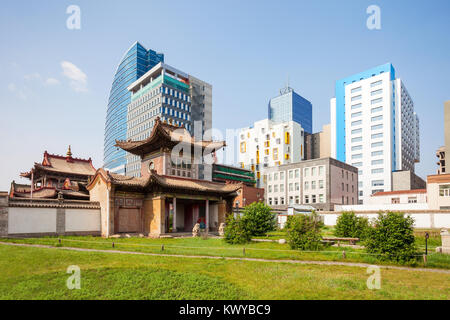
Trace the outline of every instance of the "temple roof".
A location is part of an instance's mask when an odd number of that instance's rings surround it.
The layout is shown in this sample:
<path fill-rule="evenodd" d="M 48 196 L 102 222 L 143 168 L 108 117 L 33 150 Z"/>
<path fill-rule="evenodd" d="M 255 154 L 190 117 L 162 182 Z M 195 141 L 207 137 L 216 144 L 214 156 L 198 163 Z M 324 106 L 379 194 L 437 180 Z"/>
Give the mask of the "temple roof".
<path fill-rule="evenodd" d="M 66 174 L 71 175 L 76 175 L 93 176 L 97 170 L 93 167 L 91 158 L 87 159 L 73 158 L 69 147 L 68 152 L 66 156 L 56 155 L 47 153 L 47 151 L 44 152 L 44 157 L 42 163 L 35 163 L 31 171 L 19 174 L 23 177 L 31 178 L 32 172 L 40 171 L 46 171 L 50 172 Z"/>
<path fill-rule="evenodd" d="M 226 184 L 208 181 L 161 175 L 159 175 L 154 171 L 151 172 L 149 176 L 143 177 L 132 177 L 111 173 L 101 168 L 97 172 L 96 176 L 100 175 L 109 183 L 116 186 L 130 187 L 131 188 L 144 190 L 152 186 L 160 186 L 164 188 L 198 192 L 213 193 L 223 195 L 231 195 L 242 187 L 238 184 Z M 95 181 L 95 177 L 87 187 L 88 191 Z"/>
<path fill-rule="evenodd" d="M 164 147 L 171 149 L 180 142 L 186 143 L 192 147 L 198 146 L 203 149 L 207 148 L 212 152 L 226 146 L 225 141 L 212 141 L 210 140 L 196 141 L 182 125 L 181 127 L 162 122 L 158 116 L 151 133 L 147 139 L 138 141 L 124 140 L 116 140 L 116 146 L 130 153 L 141 156 Z"/>
<path fill-rule="evenodd" d="M 10 193 L 10 198 L 24 198 L 31 199 L 31 197 L 34 199 L 56 199 L 60 191 L 65 199 L 70 199 L 89 200 L 90 197 L 88 192 L 83 190 L 72 190 L 68 189 L 64 190 L 59 190 L 54 187 L 41 187 L 34 190 L 31 195 L 31 185 L 17 184 L 14 180 L 11 184 Z"/>

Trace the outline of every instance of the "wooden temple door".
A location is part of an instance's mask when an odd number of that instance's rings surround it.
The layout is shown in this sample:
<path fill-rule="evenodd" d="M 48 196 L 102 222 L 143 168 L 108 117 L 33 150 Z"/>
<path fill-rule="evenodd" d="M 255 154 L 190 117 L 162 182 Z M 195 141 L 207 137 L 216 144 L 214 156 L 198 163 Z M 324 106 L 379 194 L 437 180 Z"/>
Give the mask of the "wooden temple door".
<path fill-rule="evenodd" d="M 136 233 L 141 232 L 140 209 L 136 208 L 121 208 L 120 207 L 118 217 L 119 215 L 118 224 L 118 232 L 121 233 Z"/>

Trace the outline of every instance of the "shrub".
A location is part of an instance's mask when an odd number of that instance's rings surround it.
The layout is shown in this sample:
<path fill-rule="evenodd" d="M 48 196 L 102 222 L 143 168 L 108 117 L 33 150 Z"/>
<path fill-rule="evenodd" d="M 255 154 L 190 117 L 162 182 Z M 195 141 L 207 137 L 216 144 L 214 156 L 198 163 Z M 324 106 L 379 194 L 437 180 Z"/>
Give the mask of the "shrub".
<path fill-rule="evenodd" d="M 386 213 L 380 213 L 374 223 L 374 227 L 369 229 L 365 243 L 367 252 L 377 254 L 382 254 L 381 259 L 394 261 L 402 263 L 410 264 L 415 262 L 415 256 L 417 251 L 413 231 L 414 219 L 408 216 L 406 217 L 401 213 L 388 212 Z"/>
<path fill-rule="evenodd" d="M 321 241 L 322 239 L 321 234 L 321 230 L 324 225 L 319 216 L 314 212 L 310 214 L 301 214 L 288 217 L 285 227 L 287 230 L 287 240 L 291 248 L 291 249 L 310 250 L 319 250 L 322 246 Z"/>
<path fill-rule="evenodd" d="M 247 224 L 247 219 L 239 217 L 235 218 L 231 213 L 226 220 L 226 225 L 224 231 L 224 239 L 227 243 L 234 244 L 241 244 L 248 243 L 251 239 L 251 234 L 249 231 Z"/>
<path fill-rule="evenodd" d="M 366 238 L 369 227 L 370 228 L 368 219 L 364 217 L 360 217 L 356 216 L 354 212 L 342 212 L 342 214 L 338 217 L 337 222 L 335 228 L 334 235 L 338 237 L 345 237 L 358 238 L 362 240 Z"/>
<path fill-rule="evenodd" d="M 262 202 L 255 202 L 243 208 L 243 219 L 245 219 L 247 227 L 252 236 L 263 236 L 268 232 L 276 230 L 276 216 L 272 212 L 270 207 Z"/>

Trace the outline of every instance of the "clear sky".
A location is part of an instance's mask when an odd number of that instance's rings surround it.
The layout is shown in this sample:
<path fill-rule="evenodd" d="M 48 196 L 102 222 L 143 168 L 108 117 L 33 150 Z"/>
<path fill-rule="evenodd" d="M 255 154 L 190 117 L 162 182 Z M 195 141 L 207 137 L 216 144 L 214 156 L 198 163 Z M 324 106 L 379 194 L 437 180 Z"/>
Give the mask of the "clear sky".
<path fill-rule="evenodd" d="M 0 14 L 0 128 L 0 190 L 8 190 L 11 180 L 19 181 L 19 173 L 30 169 L 35 161 L 41 161 L 43 151 L 65 155 L 69 143 L 75 157 L 93 157 L 95 167 L 101 166 L 103 157 L 103 134 L 108 95 L 115 70 L 122 56 L 132 43 L 138 40 L 146 47 L 164 53 L 166 63 L 213 84 L 213 126 L 222 130 L 244 127 L 267 117 L 267 103 L 289 79 L 290 86 L 313 103 L 313 129 L 318 132 L 329 120 L 329 101 L 334 95 L 334 85 L 336 80 L 387 62 L 391 62 L 413 98 L 421 123 L 421 161 L 415 168 L 422 177 L 437 172 L 435 150 L 443 144 L 443 102 L 450 99 L 450 1 L 395 1 L 365 0 L 265 1 L 261 0 L 231 1 L 148 1 L 43 1 L 2 0 Z M 373 3 L 381 8 L 381 30 L 368 30 L 366 8 Z M 69 30 L 66 26 L 68 5 L 78 5 L 81 10 L 81 30 Z"/>

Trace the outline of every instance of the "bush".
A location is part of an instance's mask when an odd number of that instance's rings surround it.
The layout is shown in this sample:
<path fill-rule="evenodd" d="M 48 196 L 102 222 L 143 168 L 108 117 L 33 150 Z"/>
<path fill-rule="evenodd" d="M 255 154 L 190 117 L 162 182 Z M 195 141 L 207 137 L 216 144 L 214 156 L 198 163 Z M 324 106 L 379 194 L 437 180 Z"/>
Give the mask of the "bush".
<path fill-rule="evenodd" d="M 245 219 L 247 227 L 252 236 L 263 236 L 268 232 L 276 230 L 276 216 L 272 212 L 270 207 L 262 202 L 255 202 L 243 208 L 243 219 Z"/>
<path fill-rule="evenodd" d="M 380 213 L 374 223 L 374 227 L 369 229 L 365 243 L 367 252 L 377 254 L 382 254 L 381 259 L 394 261 L 407 264 L 411 264 L 415 262 L 415 256 L 417 252 L 413 231 L 414 219 L 408 216 L 406 217 L 401 213 L 388 212 L 386 213 Z"/>
<path fill-rule="evenodd" d="M 250 242 L 252 236 L 248 228 L 246 219 L 238 217 L 236 219 L 231 213 L 226 220 L 226 225 L 224 231 L 224 239 L 227 243 L 232 244 L 242 244 Z"/>
<path fill-rule="evenodd" d="M 368 219 L 364 217 L 360 217 L 356 216 L 354 212 L 342 212 L 342 214 L 338 217 L 337 222 L 335 228 L 334 235 L 338 237 L 343 237 L 358 238 L 362 240 L 366 238 L 369 227 L 370 228 Z"/>
<path fill-rule="evenodd" d="M 321 230 L 324 225 L 319 216 L 314 212 L 310 214 L 301 214 L 288 217 L 285 227 L 287 230 L 287 240 L 291 248 L 291 249 L 310 250 L 319 250 L 322 246 L 321 241 L 322 239 L 321 234 Z"/>

